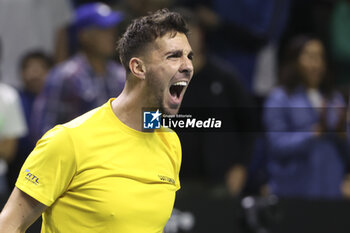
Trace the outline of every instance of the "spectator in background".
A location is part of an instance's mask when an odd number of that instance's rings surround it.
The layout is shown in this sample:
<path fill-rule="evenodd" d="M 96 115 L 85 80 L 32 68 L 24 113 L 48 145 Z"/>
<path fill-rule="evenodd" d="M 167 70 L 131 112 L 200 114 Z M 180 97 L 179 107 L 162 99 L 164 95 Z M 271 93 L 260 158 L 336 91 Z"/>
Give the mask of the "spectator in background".
<path fill-rule="evenodd" d="M 49 54 L 54 54 L 54 56 L 62 56 L 67 53 L 67 45 L 65 27 L 71 20 L 72 15 L 71 0 L 46 0 L 42 1 L 38 0 L 6 0 L 0 2 L 0 34 L 3 40 L 3 81 L 19 88 L 22 82 L 18 73 L 18 65 L 19 61 L 23 55 L 30 51 L 37 50 L 42 50 Z"/>
<path fill-rule="evenodd" d="M 7 163 L 14 159 L 17 149 L 18 139 L 26 134 L 27 130 L 23 113 L 20 103 L 20 99 L 16 90 L 10 86 L 0 82 L 0 197 L 6 197 L 9 193 L 9 191 L 6 179 Z M 1 40 L 0 42 L 0 62 L 1 60 L 1 50 L 2 52 Z"/>
<path fill-rule="evenodd" d="M 7 195 L 9 190 L 6 178 L 7 167 L 7 163 L 13 160 L 15 156 L 17 149 L 18 143 L 18 139 L 23 136 L 27 133 L 27 128 L 25 122 L 24 116 L 21 108 L 20 99 L 16 90 L 10 86 L 0 82 L 0 149 L 0 196 Z"/>
<path fill-rule="evenodd" d="M 110 7 L 101 3 L 91 3 L 80 6 L 76 11 L 74 25 L 79 43 L 79 52 L 67 61 L 54 67 L 47 78 L 45 86 L 41 94 L 36 101 L 33 119 L 34 119 L 33 126 L 37 139 L 49 129 L 58 124 L 66 122 L 104 103 L 110 98 L 119 94 L 123 90 L 125 79 L 125 70 L 111 58 L 114 53 L 114 47 L 116 40 L 115 35 L 116 25 L 121 22 L 122 16 L 120 12 L 111 11 Z"/>
<path fill-rule="evenodd" d="M 345 166 L 348 161 L 348 156 L 345 135 L 345 118 L 344 101 L 340 93 L 332 88 L 331 81 L 327 71 L 326 57 L 323 43 L 314 37 L 300 36 L 293 39 L 287 48 L 286 58 L 281 70 L 281 85 L 272 91 L 265 104 L 264 113 L 264 122 L 266 129 L 269 159 L 268 164 L 268 170 L 270 174 L 269 187 L 272 193 L 285 197 L 324 198 L 338 198 L 342 196 L 340 188 L 345 175 Z"/>
<path fill-rule="evenodd" d="M 243 128 L 248 129 L 253 122 L 251 116 L 243 118 L 236 111 L 240 111 L 245 107 L 251 106 L 251 100 L 235 74 L 223 61 L 213 57 L 207 53 L 205 45 L 205 35 L 196 17 L 188 11 L 184 9 L 177 10 L 185 17 L 189 25 L 191 33 L 189 40 L 195 55 L 193 63 L 196 73 L 189 86 L 190 90 L 186 95 L 183 101 L 184 110 L 194 108 L 206 108 L 210 111 L 229 109 L 230 113 L 232 128 L 236 129 L 238 132 L 223 132 L 217 133 L 211 132 L 205 133 L 201 132 L 195 133 L 183 132 L 179 132 L 179 137 L 182 142 L 183 162 L 181 173 L 184 189 L 190 192 L 199 190 L 192 190 L 194 186 L 192 182 L 199 182 L 205 186 L 200 188 L 204 188 L 211 187 L 215 193 L 220 195 L 230 194 L 235 196 L 240 194 L 245 184 L 246 174 L 246 167 L 250 157 L 250 150 L 253 141 L 252 134 L 239 132 Z M 189 115 L 192 112 L 182 112 Z"/>
<path fill-rule="evenodd" d="M 14 159 L 9 163 L 9 170 L 7 174 L 8 180 L 9 185 L 11 190 L 12 190 L 19 173 L 21 167 L 23 163 L 29 154 L 35 147 L 34 135 L 30 129 L 33 113 L 33 105 L 36 98 L 40 93 L 42 89 L 45 82 L 45 79 L 49 71 L 52 66 L 52 61 L 51 57 L 40 51 L 33 51 L 24 55 L 24 56 L 21 60 L 19 67 L 23 83 L 23 87 L 19 92 L 23 110 L 24 110 L 26 122 L 29 128 L 29 132 L 25 136 L 20 138 L 16 155 Z"/>

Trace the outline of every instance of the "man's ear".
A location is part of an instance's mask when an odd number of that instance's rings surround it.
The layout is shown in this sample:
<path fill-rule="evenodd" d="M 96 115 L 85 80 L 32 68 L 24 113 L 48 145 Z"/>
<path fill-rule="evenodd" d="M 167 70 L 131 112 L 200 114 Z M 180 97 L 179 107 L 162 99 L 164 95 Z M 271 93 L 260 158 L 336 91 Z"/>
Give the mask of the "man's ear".
<path fill-rule="evenodd" d="M 140 58 L 134 57 L 130 59 L 129 64 L 129 68 L 132 74 L 136 77 L 142 80 L 146 79 L 145 78 L 146 68 L 144 63 Z"/>

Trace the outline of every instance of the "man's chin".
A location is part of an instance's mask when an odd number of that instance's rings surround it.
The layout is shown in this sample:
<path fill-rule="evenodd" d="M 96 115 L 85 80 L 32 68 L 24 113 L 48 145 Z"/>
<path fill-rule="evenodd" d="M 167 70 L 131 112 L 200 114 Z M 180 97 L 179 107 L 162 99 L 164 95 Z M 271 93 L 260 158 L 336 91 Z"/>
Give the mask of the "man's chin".
<path fill-rule="evenodd" d="M 175 115 L 179 112 L 180 106 L 180 105 L 177 106 L 163 107 L 161 110 L 162 113 L 168 115 Z"/>

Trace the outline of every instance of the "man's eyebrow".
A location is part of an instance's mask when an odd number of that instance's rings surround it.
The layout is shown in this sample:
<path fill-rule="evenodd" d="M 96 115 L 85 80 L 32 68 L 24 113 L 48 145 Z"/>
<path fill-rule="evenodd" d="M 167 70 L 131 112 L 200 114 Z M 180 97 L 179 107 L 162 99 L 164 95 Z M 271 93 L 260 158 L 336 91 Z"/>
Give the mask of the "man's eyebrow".
<path fill-rule="evenodd" d="M 184 53 L 180 50 L 172 50 L 167 52 L 166 51 L 165 56 L 173 54 L 174 55 L 180 55 L 180 56 Z"/>
<path fill-rule="evenodd" d="M 182 56 L 183 55 L 183 51 L 181 50 L 171 50 L 173 51 L 169 51 L 165 53 L 165 56 L 172 55 L 178 56 Z M 194 52 L 192 51 L 191 50 L 188 54 L 188 57 L 192 57 L 194 56 Z"/>

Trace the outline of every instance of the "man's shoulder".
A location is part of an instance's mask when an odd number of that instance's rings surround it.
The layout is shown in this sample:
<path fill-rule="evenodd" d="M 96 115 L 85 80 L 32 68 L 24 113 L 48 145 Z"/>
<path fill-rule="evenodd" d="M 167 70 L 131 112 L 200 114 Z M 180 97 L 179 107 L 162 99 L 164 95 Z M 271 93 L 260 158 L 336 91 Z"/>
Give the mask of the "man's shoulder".
<path fill-rule="evenodd" d="M 170 128 L 162 127 L 160 129 L 156 131 L 156 133 L 165 139 L 170 144 L 176 148 L 180 147 L 181 149 L 181 145 L 180 140 L 176 132 Z"/>
<path fill-rule="evenodd" d="M 177 169 L 179 169 L 182 159 L 182 151 L 180 139 L 175 131 L 169 128 L 161 127 L 162 128 L 157 131 L 158 135 L 163 139 L 161 139 L 166 146 L 170 156 L 171 156 L 174 161 L 176 161 L 176 165 Z"/>
<path fill-rule="evenodd" d="M 83 126 L 93 122 L 94 119 L 98 118 L 100 111 L 102 111 L 103 106 L 100 106 L 85 113 L 64 124 L 62 125 L 65 127 L 71 129 L 78 129 Z"/>
<path fill-rule="evenodd" d="M 166 127 L 161 126 L 161 128 L 154 131 L 157 133 L 159 133 L 165 135 L 170 138 L 178 137 L 176 132 L 173 129 Z"/>

